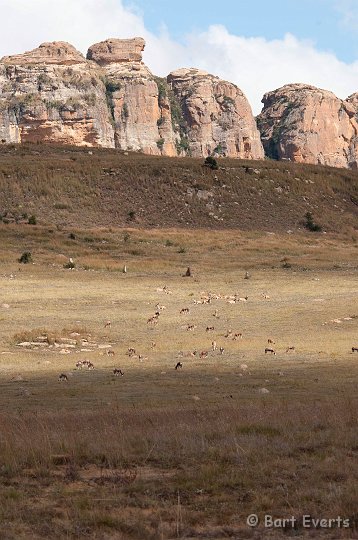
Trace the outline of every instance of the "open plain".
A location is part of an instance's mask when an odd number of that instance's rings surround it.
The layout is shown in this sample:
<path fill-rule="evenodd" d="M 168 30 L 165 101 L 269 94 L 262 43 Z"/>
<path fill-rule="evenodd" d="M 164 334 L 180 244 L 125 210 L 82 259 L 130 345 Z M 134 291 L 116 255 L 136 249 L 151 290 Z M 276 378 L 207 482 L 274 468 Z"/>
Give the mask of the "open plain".
<path fill-rule="evenodd" d="M 358 479 L 357 398 L 358 352 L 351 350 L 358 346 L 357 238 L 347 224 L 347 230 L 313 233 L 303 229 L 286 232 L 282 226 L 254 229 L 194 227 L 150 227 L 130 223 L 125 226 L 57 224 L 36 214 L 40 223 L 0 222 L 0 537 L 6 539 L 34 538 L 153 539 L 196 538 L 357 538 Z M 347 527 L 334 523 L 304 526 L 304 514 L 316 519 L 346 519 Z M 295 518 L 293 525 L 264 528 L 265 514 L 278 519 Z M 259 524 L 251 529 L 245 521 L 250 514 L 258 515 Z M 18 259 L 26 250 L 32 254 L 32 263 L 20 264 Z M 74 259 L 74 269 L 65 268 L 70 256 Z M 113 368 L 121 369 L 124 376 L 114 376 Z M 84 360 L 93 363 L 94 369 L 81 365 Z M 190 266 L 192 277 L 183 277 Z"/>

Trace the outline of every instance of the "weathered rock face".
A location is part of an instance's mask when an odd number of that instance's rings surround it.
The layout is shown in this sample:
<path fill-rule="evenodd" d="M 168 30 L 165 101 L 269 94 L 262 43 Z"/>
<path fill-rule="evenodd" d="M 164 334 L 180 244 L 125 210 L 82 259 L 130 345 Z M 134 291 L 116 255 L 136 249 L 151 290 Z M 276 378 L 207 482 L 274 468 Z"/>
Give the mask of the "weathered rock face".
<path fill-rule="evenodd" d="M 90 47 L 86 58 L 70 44 L 63 42 L 44 43 L 32 51 L 23 54 L 3 58 L 0 62 L 0 142 L 48 142 L 78 145 L 116 147 L 125 150 L 135 150 L 150 154 L 174 156 L 179 155 L 205 156 L 215 153 L 234 157 L 251 158 L 263 158 L 263 150 L 256 125 L 246 98 L 236 86 L 199 70 L 179 70 L 170 74 L 167 80 L 155 77 L 142 62 L 142 53 L 145 43 L 142 37 L 124 40 L 110 39 Z"/>
<path fill-rule="evenodd" d="M 195 69 L 181 69 L 171 73 L 167 80 L 173 92 L 178 105 L 175 109 L 174 120 L 177 129 L 180 133 L 180 143 L 183 150 L 187 150 L 192 156 L 200 157 L 215 154 L 251 159 L 262 159 L 264 155 L 259 133 L 249 104 L 246 98 L 239 88 L 233 84 L 222 80 L 203 71 Z"/>
<path fill-rule="evenodd" d="M 37 48 L 19 55 L 8 56 L 1 59 L 1 62 L 5 64 L 15 65 L 40 64 L 70 65 L 74 64 L 85 63 L 85 57 L 70 44 L 66 42 L 51 42 L 49 43 L 43 43 Z"/>
<path fill-rule="evenodd" d="M 141 151 L 148 154 L 173 156 L 177 154 L 175 143 L 175 135 L 171 125 L 169 102 L 160 99 L 158 86 L 156 79 L 150 71 L 141 61 L 141 53 L 145 44 L 144 40 L 137 38 L 131 40 L 110 40 L 91 46 L 86 57 L 92 58 L 99 62 L 103 68 L 106 80 L 107 96 L 111 119 L 115 132 L 115 141 L 116 147 L 127 150 Z"/>
<path fill-rule="evenodd" d="M 88 50 L 87 59 L 92 60 L 101 65 L 107 65 L 112 63 L 133 62 L 140 62 L 142 59 L 142 52 L 145 46 L 145 42 L 143 38 L 136 37 L 131 39 L 110 39 L 91 46 Z"/>
<path fill-rule="evenodd" d="M 109 121 L 104 84 L 101 77 L 101 72 L 95 64 L 86 61 L 84 57 L 70 45 L 62 42 L 56 42 L 51 44 L 44 44 L 34 51 L 13 57 L 6 57 L 0 61 L 0 141 L 17 143 L 26 142 L 49 142 L 65 144 L 114 147 L 114 130 Z"/>
<path fill-rule="evenodd" d="M 357 116 L 358 108 L 357 104 L 358 100 L 352 96 L 346 101 L 340 100 L 331 92 L 319 89 L 312 86 L 301 84 L 291 84 L 271 92 L 266 93 L 263 99 L 264 107 L 257 120 L 266 154 L 270 157 L 277 159 L 287 159 L 298 162 L 328 165 L 336 167 L 344 167 L 357 168 L 358 156 L 357 136 L 358 132 Z"/>

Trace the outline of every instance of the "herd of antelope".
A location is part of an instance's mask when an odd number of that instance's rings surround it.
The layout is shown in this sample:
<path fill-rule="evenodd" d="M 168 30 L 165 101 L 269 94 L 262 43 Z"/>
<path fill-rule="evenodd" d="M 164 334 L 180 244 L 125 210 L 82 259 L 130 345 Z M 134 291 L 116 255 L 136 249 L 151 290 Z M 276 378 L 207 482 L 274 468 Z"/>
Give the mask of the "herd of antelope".
<path fill-rule="evenodd" d="M 223 300 L 230 304 L 234 304 L 242 302 L 246 303 L 249 299 L 247 295 L 242 297 L 237 294 L 231 295 L 226 295 L 214 294 L 210 292 L 202 292 L 199 300 L 193 300 L 194 305 L 204 304 L 210 304 L 215 300 Z M 147 320 L 147 325 L 154 326 L 158 325 L 166 306 L 157 303 L 155 306 L 155 312 Z M 209 357 L 209 349 L 191 351 L 187 353 L 180 351 L 177 357 L 196 357 L 202 359 Z M 228 328 L 221 336 L 226 340 L 231 340 L 236 341 L 244 339 L 243 332 L 235 332 L 232 328 Z M 276 343 L 274 339 L 268 337 L 267 344 L 263 349 L 264 355 L 271 355 L 276 356 L 277 352 L 274 347 Z M 149 359 L 142 354 L 137 353 L 135 347 L 129 347 L 126 353 L 129 358 L 141 361 Z M 78 371 L 86 368 L 93 371 L 95 368 L 92 362 L 88 360 L 79 360 L 75 366 Z M 211 349 L 212 353 L 217 351 L 222 355 L 226 352 L 222 344 L 219 347 L 215 339 L 211 341 Z M 203 335 L 215 332 L 215 325 L 209 324 L 203 327 Z M 188 323 L 180 327 L 188 331 L 193 331 L 198 328 L 198 325 Z M 184 307 L 179 310 L 179 316 L 190 315 L 191 311 L 189 307 Z M 124 372 L 116 366 L 112 371 L 113 376 L 124 376 Z M 169 295 L 173 293 L 165 286 L 155 290 L 158 292 L 162 292 Z M 285 353 L 291 353 L 296 351 L 295 346 L 290 345 L 285 348 Z M 68 381 L 68 376 L 64 373 L 59 374 L 59 381 Z M 175 370 L 183 369 L 183 363 L 179 361 L 174 365 Z M 220 319 L 219 309 L 215 309 L 212 315 L 215 319 Z M 111 321 L 107 320 L 104 325 L 104 329 L 112 329 Z M 109 348 L 106 352 L 107 355 L 113 357 L 116 353 Z M 265 300 L 270 300 L 270 298 L 265 292 L 260 295 Z M 156 346 L 156 341 L 151 341 L 151 349 L 154 350 Z M 352 347 L 352 353 L 358 352 L 358 347 Z"/>

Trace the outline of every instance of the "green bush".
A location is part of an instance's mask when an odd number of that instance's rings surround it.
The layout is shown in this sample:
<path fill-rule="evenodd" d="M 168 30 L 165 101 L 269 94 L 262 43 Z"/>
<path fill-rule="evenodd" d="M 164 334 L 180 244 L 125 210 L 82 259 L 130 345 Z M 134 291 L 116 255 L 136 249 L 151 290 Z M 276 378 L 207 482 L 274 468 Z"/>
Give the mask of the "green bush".
<path fill-rule="evenodd" d="M 32 225 L 36 225 L 37 224 L 37 220 L 35 215 L 31 215 L 28 219 L 28 224 Z"/>
<path fill-rule="evenodd" d="M 305 222 L 304 224 L 307 229 L 312 232 L 318 232 L 322 231 L 322 226 L 314 222 L 311 212 L 307 212 L 305 215 Z"/>
<path fill-rule="evenodd" d="M 216 159 L 211 156 L 208 156 L 205 160 L 204 165 L 207 166 L 213 170 L 217 170 L 218 168 L 217 162 Z"/>
<path fill-rule="evenodd" d="M 23 264 L 27 264 L 32 262 L 32 253 L 27 251 L 23 253 L 18 260 L 18 262 Z"/>

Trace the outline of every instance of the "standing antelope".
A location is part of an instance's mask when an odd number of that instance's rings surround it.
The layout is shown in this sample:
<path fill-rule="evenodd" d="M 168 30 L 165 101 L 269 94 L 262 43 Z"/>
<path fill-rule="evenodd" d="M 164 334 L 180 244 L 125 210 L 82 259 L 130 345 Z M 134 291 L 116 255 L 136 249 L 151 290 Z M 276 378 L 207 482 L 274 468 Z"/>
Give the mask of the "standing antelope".
<path fill-rule="evenodd" d="M 62 373 L 59 376 L 58 380 L 62 382 L 66 381 L 67 383 L 68 381 L 68 376 L 66 374 Z"/>
<path fill-rule="evenodd" d="M 235 333 L 233 339 L 234 340 L 242 339 L 243 338 L 243 334 L 241 333 Z"/>
<path fill-rule="evenodd" d="M 111 328 L 111 321 L 109 320 L 105 323 L 104 328 Z"/>
<path fill-rule="evenodd" d="M 216 341 L 212 341 L 212 349 L 214 352 L 217 348 L 217 344 Z"/>
<path fill-rule="evenodd" d="M 270 353 L 276 355 L 276 351 L 275 353 L 274 349 L 270 348 L 265 348 L 265 354 Z"/>
<path fill-rule="evenodd" d="M 224 348 L 221 346 L 219 350 L 220 350 L 220 351 L 221 356 L 224 352 Z"/>
<path fill-rule="evenodd" d="M 180 362 L 178 362 L 175 367 L 175 370 L 177 370 L 183 367 L 183 364 Z"/>
<path fill-rule="evenodd" d="M 124 374 L 122 370 L 118 368 L 114 368 L 113 371 L 114 376 L 124 376 Z"/>

